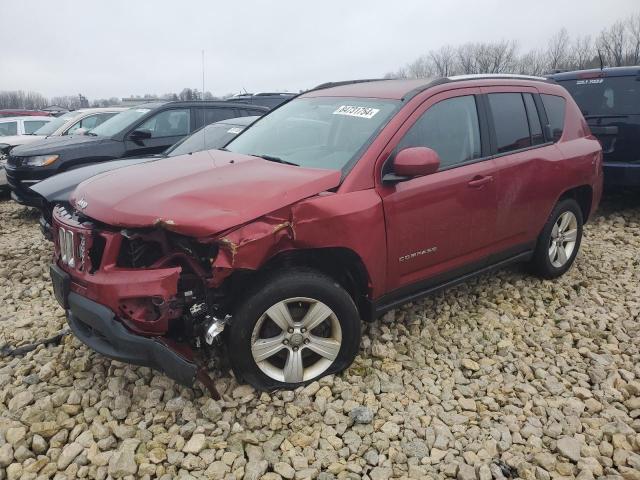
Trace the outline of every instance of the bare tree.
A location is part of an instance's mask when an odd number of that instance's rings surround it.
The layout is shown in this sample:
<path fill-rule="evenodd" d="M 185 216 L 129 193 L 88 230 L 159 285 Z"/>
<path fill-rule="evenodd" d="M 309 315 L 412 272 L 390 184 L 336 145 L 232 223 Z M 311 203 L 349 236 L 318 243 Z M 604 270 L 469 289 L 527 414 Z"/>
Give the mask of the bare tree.
<path fill-rule="evenodd" d="M 516 61 L 516 55 L 517 45 L 515 41 L 503 41 L 494 43 L 482 43 L 477 45 L 476 54 L 477 73 L 503 73 L 512 71 Z"/>
<path fill-rule="evenodd" d="M 626 25 L 628 34 L 628 40 L 627 57 L 626 62 L 630 65 L 638 65 L 640 62 L 640 12 L 627 19 Z"/>
<path fill-rule="evenodd" d="M 456 53 L 454 48 L 450 45 L 446 45 L 437 50 L 433 50 L 428 54 L 433 64 L 434 70 L 434 74 L 441 77 L 446 77 L 456 74 Z"/>
<path fill-rule="evenodd" d="M 473 74 L 480 73 L 477 62 L 478 52 L 478 44 L 474 43 L 467 43 L 458 47 L 456 50 L 458 65 L 460 73 L 465 74 Z"/>
<path fill-rule="evenodd" d="M 618 21 L 609 28 L 602 31 L 598 39 L 597 45 L 599 50 L 602 54 L 607 65 L 612 66 L 620 66 L 624 65 L 625 55 L 626 31 L 624 22 Z"/>
<path fill-rule="evenodd" d="M 516 68 L 515 69 L 519 74 L 539 76 L 543 75 L 549 71 L 546 52 L 539 50 L 532 50 L 522 56 L 518 59 Z"/>
<path fill-rule="evenodd" d="M 549 40 L 547 50 L 547 57 L 548 69 L 553 70 L 559 69 L 569 63 L 569 36 L 566 29 L 562 28 Z"/>
<path fill-rule="evenodd" d="M 433 76 L 433 65 L 430 60 L 428 56 L 421 56 L 411 63 L 406 66 L 406 75 L 410 78 L 428 78 Z"/>
<path fill-rule="evenodd" d="M 0 108 L 23 109 L 40 109 L 45 107 L 48 103 L 47 99 L 40 94 L 36 92 L 12 91 L 0 91 Z"/>
<path fill-rule="evenodd" d="M 587 35 L 585 36 L 578 37 L 571 43 L 570 52 L 570 57 L 572 61 L 571 65 L 566 65 L 565 68 L 580 69 L 585 69 L 591 66 L 592 61 L 596 55 L 591 37 Z"/>

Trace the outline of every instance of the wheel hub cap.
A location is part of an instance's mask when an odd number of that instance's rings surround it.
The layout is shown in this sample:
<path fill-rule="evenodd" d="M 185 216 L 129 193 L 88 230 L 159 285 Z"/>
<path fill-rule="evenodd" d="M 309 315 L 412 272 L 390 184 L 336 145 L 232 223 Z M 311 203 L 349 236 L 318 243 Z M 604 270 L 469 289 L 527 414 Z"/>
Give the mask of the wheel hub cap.
<path fill-rule="evenodd" d="M 298 333 L 294 333 L 294 334 L 290 336 L 289 341 L 292 346 L 299 346 L 303 344 L 304 338 L 302 334 Z"/>

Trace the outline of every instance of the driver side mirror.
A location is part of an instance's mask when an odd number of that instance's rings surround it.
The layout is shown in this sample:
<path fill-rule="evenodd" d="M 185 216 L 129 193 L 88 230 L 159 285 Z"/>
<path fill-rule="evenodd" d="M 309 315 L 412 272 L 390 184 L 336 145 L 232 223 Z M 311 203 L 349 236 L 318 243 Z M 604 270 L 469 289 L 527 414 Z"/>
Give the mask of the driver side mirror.
<path fill-rule="evenodd" d="M 383 178 L 383 183 L 394 183 L 411 179 L 415 177 L 428 175 L 437 172 L 440 166 L 440 158 L 436 151 L 430 148 L 424 147 L 411 147 L 402 150 L 396 154 L 393 167 L 393 173 L 386 174 Z"/>
<path fill-rule="evenodd" d="M 152 134 L 149 130 L 145 130 L 139 129 L 141 130 L 134 130 L 134 131 L 130 133 L 129 138 L 134 141 L 139 140 L 149 139 L 152 138 Z"/>
<path fill-rule="evenodd" d="M 87 128 L 80 127 L 75 130 L 76 131 L 70 132 L 72 135 L 87 135 L 85 134 L 89 131 Z"/>

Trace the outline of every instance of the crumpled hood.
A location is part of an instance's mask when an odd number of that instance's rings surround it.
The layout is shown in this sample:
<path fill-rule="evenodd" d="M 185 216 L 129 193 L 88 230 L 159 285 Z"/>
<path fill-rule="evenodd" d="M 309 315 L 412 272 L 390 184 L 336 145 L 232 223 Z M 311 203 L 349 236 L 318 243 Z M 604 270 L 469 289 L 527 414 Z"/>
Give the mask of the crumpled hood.
<path fill-rule="evenodd" d="M 84 150 L 88 147 L 92 147 L 95 145 L 105 143 L 120 143 L 108 137 L 85 136 L 77 135 L 69 136 L 55 136 L 44 138 L 28 144 L 15 147 L 10 153 L 14 156 L 30 156 L 48 154 L 61 154 L 78 149 Z"/>
<path fill-rule="evenodd" d="M 206 237 L 243 224 L 271 212 L 339 185 L 341 175 L 340 171 L 306 168 L 280 164 L 249 156 L 215 150 L 168 158 L 123 168 L 101 174 L 81 183 L 71 197 L 72 205 L 89 217 L 110 225 L 129 228 L 158 226 L 182 234 L 195 237 Z"/>

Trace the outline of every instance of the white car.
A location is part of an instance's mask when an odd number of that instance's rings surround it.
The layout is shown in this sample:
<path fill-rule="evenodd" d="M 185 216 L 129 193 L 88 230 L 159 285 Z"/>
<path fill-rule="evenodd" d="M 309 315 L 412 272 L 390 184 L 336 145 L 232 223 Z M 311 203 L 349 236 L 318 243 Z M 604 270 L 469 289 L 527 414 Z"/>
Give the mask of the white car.
<path fill-rule="evenodd" d="M 0 142 L 4 143 L 5 139 L 27 135 L 30 135 L 48 123 L 56 119 L 55 117 L 45 116 L 16 116 L 12 117 L 8 117 L 0 118 Z"/>
<path fill-rule="evenodd" d="M 0 119 L 0 156 L 7 154 L 10 149 L 18 145 L 22 145 L 46 138 L 52 136 L 59 136 L 77 134 L 83 133 L 94 128 L 118 113 L 127 109 L 120 107 L 108 107 L 106 108 L 99 108 L 81 109 L 66 113 L 58 117 L 15 117 Z M 2 136 L 2 124 L 8 120 L 13 122 L 17 119 L 23 121 L 25 125 L 29 124 L 33 118 L 38 119 L 47 119 L 47 123 L 42 123 L 37 127 L 21 133 L 16 133 L 9 136 Z M 13 131 L 7 127 L 6 131 Z"/>

